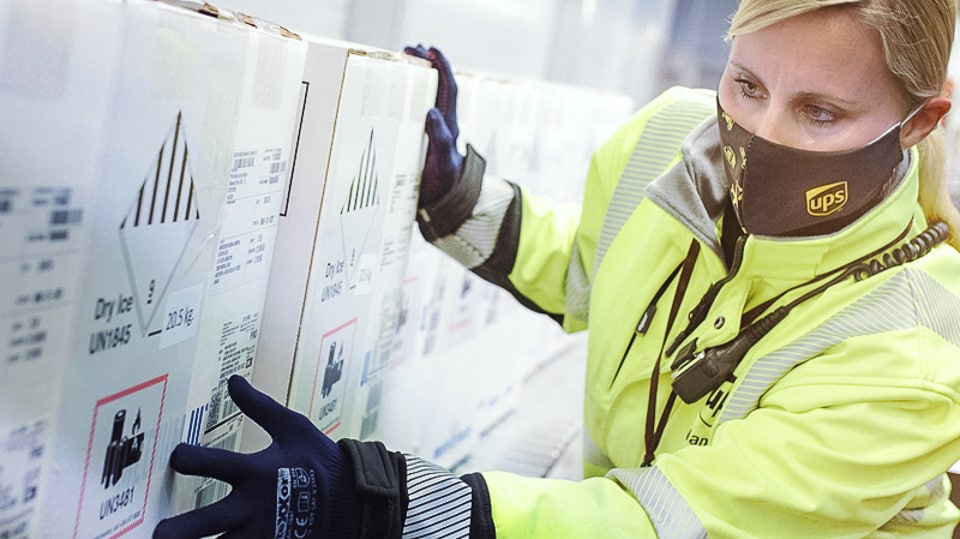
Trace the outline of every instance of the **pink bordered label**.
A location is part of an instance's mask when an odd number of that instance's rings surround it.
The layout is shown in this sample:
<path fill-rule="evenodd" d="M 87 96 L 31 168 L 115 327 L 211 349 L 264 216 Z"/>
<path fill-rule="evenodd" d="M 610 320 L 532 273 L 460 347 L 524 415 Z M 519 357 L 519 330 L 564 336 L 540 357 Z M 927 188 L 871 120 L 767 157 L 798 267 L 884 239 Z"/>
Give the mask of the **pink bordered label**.
<path fill-rule="evenodd" d="M 149 494 L 159 432 L 166 393 L 168 375 L 162 375 L 100 399 L 96 402 L 90 427 L 80 495 L 76 513 L 73 537 L 87 537 L 97 539 L 112 539 L 123 536 L 143 523 Z"/>

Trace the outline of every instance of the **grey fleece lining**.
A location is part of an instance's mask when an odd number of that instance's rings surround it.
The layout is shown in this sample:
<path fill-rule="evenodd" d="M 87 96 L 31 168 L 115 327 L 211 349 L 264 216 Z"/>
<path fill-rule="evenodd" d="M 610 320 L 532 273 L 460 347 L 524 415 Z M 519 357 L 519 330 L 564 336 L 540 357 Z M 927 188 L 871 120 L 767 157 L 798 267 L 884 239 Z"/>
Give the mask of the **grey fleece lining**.
<path fill-rule="evenodd" d="M 721 248 L 715 229 L 715 224 L 723 212 L 723 206 L 730 186 L 723 170 L 718 124 L 715 116 L 710 116 L 699 124 L 687 137 L 681 146 L 682 160 L 648 186 L 645 193 L 648 198 L 687 226 L 701 242 L 722 256 Z"/>

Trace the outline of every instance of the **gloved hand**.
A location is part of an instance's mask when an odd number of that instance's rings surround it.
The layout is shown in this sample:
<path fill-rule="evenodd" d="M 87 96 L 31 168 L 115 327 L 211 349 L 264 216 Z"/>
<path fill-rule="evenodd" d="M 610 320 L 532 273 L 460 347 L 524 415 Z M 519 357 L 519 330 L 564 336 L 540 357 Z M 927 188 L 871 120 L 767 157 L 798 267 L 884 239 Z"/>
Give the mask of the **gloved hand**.
<path fill-rule="evenodd" d="M 425 163 L 421 178 L 420 191 L 420 206 L 429 205 L 447 193 L 460 177 L 464 158 L 457 150 L 457 139 L 459 135 L 456 110 L 457 88 L 449 63 L 438 49 L 432 47 L 428 50 L 421 45 L 414 47 L 407 47 L 403 50 L 408 54 L 430 61 L 431 65 L 438 70 L 438 87 L 435 107 L 428 111 L 426 123 L 426 131 L 429 139 Z"/>
<path fill-rule="evenodd" d="M 184 474 L 209 476 L 229 483 L 234 488 L 224 499 L 210 505 L 161 521 L 154 531 L 154 539 L 201 537 L 225 532 L 228 538 L 283 538 L 358 537 L 361 519 L 361 498 L 355 487 L 354 478 L 343 449 L 318 430 L 307 417 L 292 411 L 255 389 L 242 377 L 235 375 L 228 380 L 229 393 L 241 411 L 265 429 L 274 440 L 268 448 L 253 454 L 242 454 L 224 450 L 180 444 L 173 451 L 170 461 L 172 469 Z"/>

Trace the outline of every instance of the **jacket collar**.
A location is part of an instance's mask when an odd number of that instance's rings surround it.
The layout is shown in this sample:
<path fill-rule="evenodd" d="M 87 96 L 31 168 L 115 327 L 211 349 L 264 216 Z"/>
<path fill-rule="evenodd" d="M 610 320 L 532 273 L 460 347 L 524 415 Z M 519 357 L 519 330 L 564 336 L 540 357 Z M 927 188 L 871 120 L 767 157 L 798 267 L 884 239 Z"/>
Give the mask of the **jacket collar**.
<path fill-rule="evenodd" d="M 776 276 L 779 281 L 803 281 L 845 265 L 886 245 L 902 234 L 906 228 L 912 226 L 914 235 L 926 226 L 917 201 L 918 183 L 917 151 L 909 150 L 895 172 L 898 177 L 897 185 L 883 201 L 847 227 L 833 234 L 812 237 L 790 238 L 750 236 L 745 244 L 743 270 L 758 276 Z M 683 222 L 700 241 L 722 258 L 718 234 L 718 226 L 728 194 L 729 184 L 723 169 L 719 132 L 715 117 L 710 117 L 693 130 L 681 146 L 682 158 L 678 164 L 647 187 L 646 196 L 670 215 Z"/>

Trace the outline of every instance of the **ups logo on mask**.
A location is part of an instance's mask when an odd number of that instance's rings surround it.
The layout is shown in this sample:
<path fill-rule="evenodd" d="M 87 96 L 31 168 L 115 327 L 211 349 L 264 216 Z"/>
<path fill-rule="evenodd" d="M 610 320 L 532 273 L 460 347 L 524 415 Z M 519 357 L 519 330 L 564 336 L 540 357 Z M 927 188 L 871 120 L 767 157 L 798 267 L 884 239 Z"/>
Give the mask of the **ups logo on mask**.
<path fill-rule="evenodd" d="M 806 209 L 809 215 L 816 217 L 826 216 L 841 210 L 849 199 L 847 181 L 840 181 L 811 189 L 806 192 Z"/>

